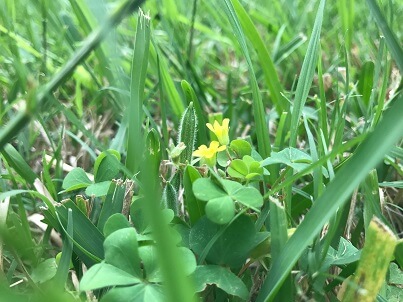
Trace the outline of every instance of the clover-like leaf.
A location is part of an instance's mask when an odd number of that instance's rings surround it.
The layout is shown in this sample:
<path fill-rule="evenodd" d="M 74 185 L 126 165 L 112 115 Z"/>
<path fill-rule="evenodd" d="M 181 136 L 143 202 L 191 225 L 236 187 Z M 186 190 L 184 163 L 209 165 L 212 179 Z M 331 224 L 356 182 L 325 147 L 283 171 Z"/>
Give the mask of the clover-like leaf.
<path fill-rule="evenodd" d="M 104 242 L 105 254 L 105 259 L 106 263 L 113 265 L 122 270 L 132 275 L 138 277 L 143 275 L 140 268 L 140 260 L 138 252 L 138 244 L 136 234 L 134 228 L 124 228 L 116 231 L 112 233 L 106 238 Z"/>
<path fill-rule="evenodd" d="M 167 299 L 164 294 L 162 286 L 157 284 L 153 284 L 141 283 L 142 284 L 137 284 L 133 286 L 127 287 L 116 287 L 107 292 L 101 299 L 100 302 L 130 301 L 141 301 L 146 302 L 150 301 L 155 302 L 163 302 Z"/>
<path fill-rule="evenodd" d="M 91 266 L 88 271 L 84 275 L 80 282 L 80 290 L 83 291 L 91 290 L 110 286 L 123 285 L 129 285 L 136 284 L 142 281 L 137 277 L 132 275 L 125 271 L 120 269 L 113 265 L 102 262 Z"/>
<path fill-rule="evenodd" d="M 218 224 L 225 224 L 231 221 L 235 214 L 235 206 L 233 201 L 230 196 L 220 197 L 209 200 L 205 208 L 206 214 L 209 219 L 214 222 Z"/>
<path fill-rule="evenodd" d="M 219 238 L 215 240 L 212 246 L 208 249 L 210 243 L 217 233 L 222 227 L 219 225 L 213 222 L 205 216 L 199 219 L 190 232 L 189 241 L 191 249 L 198 255 L 207 252 L 206 260 L 210 263 L 227 266 L 235 268 L 239 268 L 246 261 L 250 254 L 251 250 L 255 247 L 257 243 L 255 243 L 256 233 L 255 225 L 250 217 L 246 215 L 241 215 L 235 219 L 232 223 L 227 226 L 223 234 Z"/>
<path fill-rule="evenodd" d="M 237 201 L 250 208 L 254 209 L 255 211 L 259 211 L 259 209 L 263 204 L 263 198 L 259 191 L 253 187 L 245 187 L 238 183 L 233 181 L 227 180 L 222 180 L 222 182 L 226 191 L 231 197 L 232 199 Z"/>
<path fill-rule="evenodd" d="M 208 201 L 211 199 L 216 198 L 223 197 L 227 195 L 225 191 L 224 191 L 220 188 L 214 183 L 213 183 L 211 179 L 205 178 L 198 178 L 193 184 L 193 192 L 196 197 L 197 198 L 204 201 Z"/>
<path fill-rule="evenodd" d="M 65 192 L 69 192 L 75 190 L 88 187 L 88 186 L 92 184 L 92 182 L 88 177 L 85 171 L 81 168 L 75 168 L 69 172 L 66 176 L 63 181 L 62 188 L 65 189 Z"/>
<path fill-rule="evenodd" d="M 131 226 L 128 220 L 123 214 L 119 213 L 115 213 L 109 217 L 104 226 L 103 229 L 104 236 L 106 237 L 112 233 L 120 229 L 126 228 L 130 228 Z"/>
<path fill-rule="evenodd" d="M 102 152 L 97 158 L 94 164 L 94 174 L 96 183 L 104 181 L 109 181 L 113 179 L 120 171 L 119 162 L 121 158 L 120 154 L 117 150 L 110 149 L 109 150 Z"/>
<path fill-rule="evenodd" d="M 244 179 L 245 177 L 248 173 L 248 167 L 244 161 L 240 159 L 234 159 L 236 160 L 232 160 L 227 170 L 227 172 L 231 177 L 235 178 Z"/>
<path fill-rule="evenodd" d="M 215 265 L 205 265 L 203 266 L 198 266 L 193 276 L 194 282 L 196 287 L 196 291 L 199 292 L 203 291 L 207 285 L 212 284 L 223 290 L 227 293 L 231 295 L 239 297 L 244 300 L 247 299 L 249 294 L 247 288 L 240 278 L 238 277 L 229 270 L 223 267 Z"/>
<path fill-rule="evenodd" d="M 246 141 L 242 139 L 237 139 L 232 141 L 231 140 L 230 147 L 237 155 L 239 159 L 246 155 L 251 155 L 252 149 L 251 145 Z"/>
<path fill-rule="evenodd" d="M 274 164 L 282 163 L 292 168 L 298 172 L 303 170 L 309 166 L 312 162 L 311 156 L 304 152 L 298 149 L 290 147 L 291 148 L 286 148 L 279 152 L 271 152 L 271 156 L 261 161 L 261 167 Z M 322 172 L 325 177 L 328 177 L 328 173 L 326 169 L 322 166 Z"/>

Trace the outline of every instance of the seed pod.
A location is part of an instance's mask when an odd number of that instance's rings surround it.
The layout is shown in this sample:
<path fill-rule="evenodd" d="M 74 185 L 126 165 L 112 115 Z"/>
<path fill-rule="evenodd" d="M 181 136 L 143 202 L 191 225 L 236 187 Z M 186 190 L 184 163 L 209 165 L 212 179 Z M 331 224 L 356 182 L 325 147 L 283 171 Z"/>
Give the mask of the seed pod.
<path fill-rule="evenodd" d="M 178 216 L 179 214 L 178 195 L 176 190 L 172 184 L 170 183 L 172 182 L 167 182 L 165 187 L 163 191 L 162 201 L 164 208 L 172 209 L 174 213 L 175 216 Z"/>
<path fill-rule="evenodd" d="M 193 102 L 191 102 L 188 107 L 185 111 L 182 117 L 180 124 L 178 139 L 178 143 L 183 142 L 186 147 L 182 152 L 179 157 L 179 162 L 184 164 L 191 163 L 192 155 L 194 148 L 196 140 L 197 124 L 197 117 L 195 111 L 193 107 Z"/>

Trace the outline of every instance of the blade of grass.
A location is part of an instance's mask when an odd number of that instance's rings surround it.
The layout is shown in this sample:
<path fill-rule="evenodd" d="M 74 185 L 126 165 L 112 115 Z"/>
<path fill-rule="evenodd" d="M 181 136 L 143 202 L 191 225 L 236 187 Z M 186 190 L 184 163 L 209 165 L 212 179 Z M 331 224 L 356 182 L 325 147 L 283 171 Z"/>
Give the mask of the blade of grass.
<path fill-rule="evenodd" d="M 337 6 L 339 13 L 341 17 L 343 31 L 343 35 L 347 38 L 345 40 L 346 48 L 349 50 L 353 49 L 352 48 L 352 41 L 354 30 L 353 24 L 354 22 L 354 1 L 343 0 L 339 0 L 337 1 L 338 6 Z"/>
<path fill-rule="evenodd" d="M 19 152 L 12 146 L 12 145 L 9 144 L 5 145 L 3 150 L 1 150 L 1 153 L 6 161 L 28 184 L 33 185 L 35 181 L 38 177 L 35 173 L 23 158 Z"/>
<path fill-rule="evenodd" d="M 24 128 L 29 122 L 34 114 L 41 109 L 41 105 L 48 96 L 67 80 L 78 65 L 94 50 L 107 35 L 111 29 L 120 23 L 126 15 L 142 4 L 146 0 L 139 0 L 135 1 L 131 0 L 127 0 L 119 7 L 117 11 L 108 18 L 99 29 L 94 32 L 83 42 L 83 46 L 79 49 L 57 74 L 45 85 L 41 87 L 34 100 L 32 100 L 33 104 L 27 107 L 31 108 L 19 114 L 4 128 L 0 130 L 0 149 Z"/>
<path fill-rule="evenodd" d="M 168 67 L 164 57 L 160 55 L 156 42 L 152 38 L 152 42 L 150 46 L 150 62 L 155 69 L 159 67 L 160 76 L 160 80 L 162 84 L 164 91 L 164 96 L 167 98 L 172 110 L 176 117 L 176 118 L 180 118 L 181 115 L 185 109 L 184 105 L 176 88 L 173 79 L 169 73 Z"/>
<path fill-rule="evenodd" d="M 265 112 L 261 96 L 252 63 L 247 46 L 245 36 L 231 0 L 221 0 L 220 3 L 222 8 L 226 14 L 228 19 L 229 20 L 247 63 L 249 74 L 249 78 L 252 91 L 253 113 L 255 121 L 256 131 L 258 146 L 258 151 L 263 158 L 269 157 L 271 152 L 271 147 L 269 137 L 268 125 L 267 125 Z M 270 170 L 271 173 L 270 178 L 271 182 L 274 183 L 276 176 L 274 165 Z"/>
<path fill-rule="evenodd" d="M 281 93 L 284 91 L 278 77 L 276 69 L 272 59 L 264 43 L 252 21 L 243 7 L 238 0 L 232 0 L 233 6 L 238 16 L 238 19 L 242 27 L 244 33 L 255 49 L 257 53 L 259 62 L 264 74 L 267 85 L 271 94 L 272 101 L 277 110 L 278 114 L 280 114 L 284 111 L 288 110 L 289 105 L 286 99 L 282 97 Z"/>
<path fill-rule="evenodd" d="M 141 180 L 143 184 L 144 204 L 147 216 L 153 230 L 153 236 L 157 247 L 158 263 L 165 280 L 165 288 L 167 296 L 167 301 L 176 302 L 189 302 L 198 300 L 194 293 L 193 285 L 188 277 L 185 277 L 182 260 L 176 252 L 177 248 L 169 225 L 165 223 L 160 209 L 161 193 L 158 173 L 158 169 L 154 169 L 149 167 L 158 167 L 160 163 L 155 161 L 152 154 L 146 153 L 146 157 L 142 164 L 141 171 Z"/>
<path fill-rule="evenodd" d="M 67 227 L 66 229 L 67 233 L 63 241 L 63 245 L 61 258 L 56 272 L 55 279 L 55 285 L 61 290 L 63 290 L 66 283 L 69 271 L 71 260 L 73 249 L 73 219 L 72 210 L 68 208 L 68 214 Z"/>
<path fill-rule="evenodd" d="M 320 128 L 322 131 L 324 135 L 326 145 L 328 145 L 328 139 L 329 141 L 328 134 L 327 112 L 326 102 L 326 98 L 323 79 L 322 59 L 322 53 L 320 45 L 319 47 L 318 72 L 319 92 L 319 98 L 318 102 L 319 112 L 319 122 Z"/>
<path fill-rule="evenodd" d="M 322 25 L 324 9 L 326 1 L 325 0 L 321 0 L 316 16 L 312 34 L 309 42 L 307 51 L 304 59 L 295 94 L 293 108 L 291 116 L 291 123 L 290 127 L 291 131 L 290 143 L 290 147 L 295 147 L 297 142 L 298 126 L 301 115 L 313 80 L 315 69 L 317 63 L 319 51 L 320 35 Z"/>
<path fill-rule="evenodd" d="M 150 40 L 150 17 L 146 15 L 140 10 L 139 15 L 136 34 L 134 50 L 132 61 L 131 72 L 130 101 L 126 113 L 128 116 L 128 134 L 127 149 L 126 166 L 133 174 L 137 173 L 142 159 L 143 145 L 140 141 L 143 137 L 141 133 L 144 118 L 143 117 L 143 107 L 145 82 L 148 64 L 148 59 Z"/>
<path fill-rule="evenodd" d="M 286 244 L 277 262 L 274 263 L 260 291 L 257 301 L 271 301 L 274 297 L 290 271 L 304 251 L 311 243 L 321 230 L 324 225 L 335 213 L 339 207 L 343 206 L 348 197 L 366 176 L 369 171 L 381 160 L 396 141 L 402 137 L 401 130 L 403 126 L 403 119 L 401 119 L 401 113 L 403 110 L 403 95 L 400 94 L 394 101 L 394 103 L 386 113 L 381 121 L 374 130 L 357 149 L 354 155 L 340 169 L 333 180 L 324 192 L 314 203 L 312 207 L 294 234 Z M 371 154 L 370 158 L 367 154 Z"/>
<path fill-rule="evenodd" d="M 375 0 L 367 0 L 367 3 L 371 12 L 374 17 L 377 24 L 384 36 L 390 52 L 397 65 L 399 70 L 403 75 L 403 50 L 398 41 L 396 36 L 390 28 L 387 22 Z"/>
<path fill-rule="evenodd" d="M 283 206 L 276 200 L 271 200 L 270 205 L 270 222 L 271 244 L 271 252 L 272 263 L 275 263 L 279 258 L 282 252 L 282 250 L 288 239 L 288 235 L 287 230 L 288 223 L 285 210 Z M 293 283 L 291 278 L 291 274 L 289 274 L 285 281 L 282 285 L 275 300 L 280 302 L 281 301 L 293 301 L 294 299 L 293 294 L 294 290 Z"/>

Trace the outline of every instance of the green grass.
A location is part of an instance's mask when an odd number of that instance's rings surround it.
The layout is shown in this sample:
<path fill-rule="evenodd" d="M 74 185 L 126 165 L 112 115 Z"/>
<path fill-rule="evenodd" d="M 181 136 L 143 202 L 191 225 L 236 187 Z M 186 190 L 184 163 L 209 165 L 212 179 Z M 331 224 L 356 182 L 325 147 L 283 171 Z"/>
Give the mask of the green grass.
<path fill-rule="evenodd" d="M 48 1 L 5 0 L 0 5 L 0 300 L 33 301 L 90 301 L 92 296 L 102 301 L 123 301 L 135 296 L 134 301 L 349 301 L 368 287 L 371 301 L 399 301 L 402 291 L 403 212 L 402 178 L 403 174 L 403 104 L 402 85 L 403 63 L 402 30 L 398 19 L 403 10 L 402 1 L 286 1 L 252 1 L 230 0 L 211 1 L 161 0 Z M 226 139 L 230 141 L 223 152 L 212 151 L 210 141 Z M 363 267 L 369 265 L 376 276 L 362 281 Z M 378 237 L 391 243 L 385 259 Z M 205 125 L 218 119 L 214 134 Z M 220 128 L 224 119 L 229 118 L 230 129 Z"/>

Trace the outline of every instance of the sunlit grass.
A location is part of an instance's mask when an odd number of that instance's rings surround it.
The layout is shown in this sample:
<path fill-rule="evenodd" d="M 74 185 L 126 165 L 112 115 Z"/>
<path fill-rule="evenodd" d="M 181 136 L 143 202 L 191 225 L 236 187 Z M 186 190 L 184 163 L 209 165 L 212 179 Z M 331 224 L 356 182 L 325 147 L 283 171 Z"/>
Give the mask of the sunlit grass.
<path fill-rule="evenodd" d="M 229 300 L 286 301 L 350 299 L 359 286 L 362 290 L 374 283 L 370 299 L 395 301 L 400 296 L 403 259 L 402 228 L 402 97 L 403 49 L 399 17 L 403 12 L 402 3 L 393 0 L 383 4 L 373 0 L 357 2 L 343 1 L 251 1 L 229 0 L 212 1 L 160 0 L 138 1 L 46 1 L 7 0 L 0 4 L 0 203 L 0 296 L 11 301 L 19 295 L 39 300 L 71 301 L 95 297 L 109 302 L 136 296 L 148 301 Z M 374 253 L 359 260 L 364 243 L 377 249 L 373 225 L 380 226 L 376 233 L 397 246 L 383 262 Z M 379 275 L 365 282 L 352 277 L 356 268 L 372 261 Z"/>

